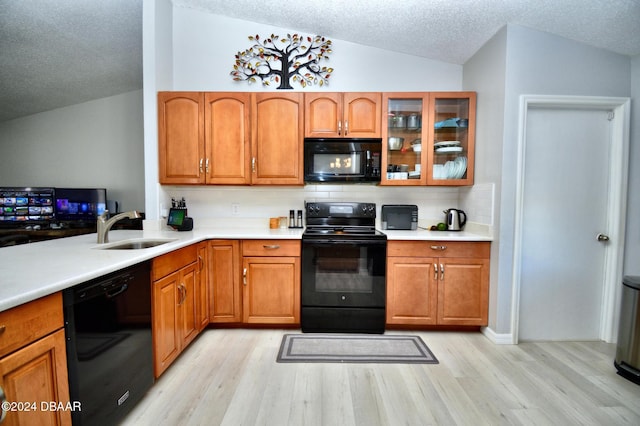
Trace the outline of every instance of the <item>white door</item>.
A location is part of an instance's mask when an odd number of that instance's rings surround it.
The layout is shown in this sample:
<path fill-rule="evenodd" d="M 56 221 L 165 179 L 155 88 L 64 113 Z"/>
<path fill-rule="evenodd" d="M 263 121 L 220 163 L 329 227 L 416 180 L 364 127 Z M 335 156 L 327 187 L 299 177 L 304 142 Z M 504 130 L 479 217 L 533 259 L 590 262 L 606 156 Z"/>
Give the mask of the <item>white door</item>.
<path fill-rule="evenodd" d="M 527 116 L 523 196 L 519 326 L 519 340 L 599 340 L 603 300 L 604 272 L 606 243 L 597 241 L 597 233 L 607 234 L 607 221 L 611 134 L 608 112 L 602 110 L 540 108 L 529 108 Z"/>

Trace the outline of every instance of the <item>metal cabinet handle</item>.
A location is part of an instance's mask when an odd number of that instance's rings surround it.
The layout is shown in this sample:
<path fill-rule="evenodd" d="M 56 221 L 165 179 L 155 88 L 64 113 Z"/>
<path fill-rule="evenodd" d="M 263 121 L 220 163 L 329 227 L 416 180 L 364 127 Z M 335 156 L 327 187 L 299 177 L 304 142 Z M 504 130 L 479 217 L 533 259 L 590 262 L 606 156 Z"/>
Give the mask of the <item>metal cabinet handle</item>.
<path fill-rule="evenodd" d="M 6 330 L 6 325 L 2 324 L 1 326 L 0 324 L 0 334 L 3 334 Z"/>
<path fill-rule="evenodd" d="M 181 283 L 182 284 L 178 285 L 178 289 L 180 293 L 180 300 L 178 304 L 178 306 L 181 306 L 185 301 L 187 297 L 187 291 L 185 286 Z"/>
<path fill-rule="evenodd" d="M 281 246 L 276 244 L 274 245 L 263 245 L 263 248 L 271 250 L 275 249 L 279 249 L 280 247 Z"/>
<path fill-rule="evenodd" d="M 202 271 L 204 267 L 204 262 L 202 256 L 198 255 L 199 272 L 200 271 Z"/>
<path fill-rule="evenodd" d="M 345 120 L 345 136 L 348 135 L 349 129 L 348 120 Z"/>
<path fill-rule="evenodd" d="M 432 245 L 429 247 L 433 250 L 437 250 L 442 251 L 446 250 L 447 246 L 441 245 Z"/>
<path fill-rule="evenodd" d="M 444 265 L 442 264 L 440 264 L 440 280 L 443 281 L 444 281 L 444 274 L 445 270 L 444 269 Z"/>
<path fill-rule="evenodd" d="M 609 236 L 601 233 L 598 233 L 597 236 L 597 241 L 602 242 L 607 242 L 610 240 Z"/>
<path fill-rule="evenodd" d="M 247 268 L 243 268 L 243 285 L 247 286 Z"/>
<path fill-rule="evenodd" d="M 252 157 L 252 163 L 251 161 L 252 167 L 251 165 L 252 169 L 252 172 L 255 173 L 256 171 L 256 158 L 254 157 Z"/>
<path fill-rule="evenodd" d="M 199 162 L 199 173 L 203 173 L 203 163 L 204 159 L 202 157 Z"/>
<path fill-rule="evenodd" d="M 342 129 L 342 123 L 339 119 L 338 121 L 338 135 L 341 135 Z"/>
<path fill-rule="evenodd" d="M 209 172 L 209 158 L 207 158 L 205 164 L 205 168 L 207 175 Z"/>
<path fill-rule="evenodd" d="M 433 264 L 434 268 L 434 280 L 437 280 L 438 278 L 438 265 L 435 263 Z"/>

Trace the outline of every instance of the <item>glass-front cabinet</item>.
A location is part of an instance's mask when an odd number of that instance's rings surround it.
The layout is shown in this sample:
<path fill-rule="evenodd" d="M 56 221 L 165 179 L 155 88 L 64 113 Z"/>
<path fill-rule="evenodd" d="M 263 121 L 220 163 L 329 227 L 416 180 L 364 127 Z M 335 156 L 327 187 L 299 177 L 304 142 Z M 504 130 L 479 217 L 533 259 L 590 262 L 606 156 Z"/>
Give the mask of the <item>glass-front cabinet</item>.
<path fill-rule="evenodd" d="M 383 126 L 382 185 L 419 185 L 464 186 L 473 184 L 474 158 L 476 96 L 475 92 L 434 92 L 430 93 L 383 93 L 383 117 L 387 119 Z"/>
<path fill-rule="evenodd" d="M 428 185 L 472 185 L 474 173 L 475 131 L 476 92 L 456 92 L 454 93 L 431 93 L 429 117 L 430 129 L 427 147 L 430 158 L 427 164 L 426 176 Z"/>
<path fill-rule="evenodd" d="M 425 130 L 429 129 L 428 123 L 429 93 L 383 93 L 383 120 L 383 135 L 382 176 L 381 185 L 426 185 L 426 157 L 423 148 L 427 142 L 427 136 Z"/>

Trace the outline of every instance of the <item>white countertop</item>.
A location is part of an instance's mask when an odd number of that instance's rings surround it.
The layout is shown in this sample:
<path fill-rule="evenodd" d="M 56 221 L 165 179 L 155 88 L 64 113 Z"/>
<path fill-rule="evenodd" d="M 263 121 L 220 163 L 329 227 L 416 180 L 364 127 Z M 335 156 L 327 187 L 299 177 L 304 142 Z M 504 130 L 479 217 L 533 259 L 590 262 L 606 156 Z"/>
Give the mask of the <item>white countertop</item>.
<path fill-rule="evenodd" d="M 0 312 L 19 305 L 118 270 L 192 244 L 209 239 L 301 239 L 303 229 L 270 229 L 248 221 L 245 227 L 237 222 L 232 224 L 221 221 L 215 224 L 208 223 L 189 232 L 179 232 L 168 229 L 136 231 L 128 230 L 113 230 L 109 232 L 109 244 L 130 239 L 176 239 L 174 241 L 154 247 L 136 250 L 101 250 L 96 242 L 95 233 L 22 245 L 0 248 Z M 489 233 L 482 230 L 466 230 L 462 232 L 447 232 L 429 231 L 420 229 L 416 231 L 384 231 L 389 240 L 492 241 Z"/>

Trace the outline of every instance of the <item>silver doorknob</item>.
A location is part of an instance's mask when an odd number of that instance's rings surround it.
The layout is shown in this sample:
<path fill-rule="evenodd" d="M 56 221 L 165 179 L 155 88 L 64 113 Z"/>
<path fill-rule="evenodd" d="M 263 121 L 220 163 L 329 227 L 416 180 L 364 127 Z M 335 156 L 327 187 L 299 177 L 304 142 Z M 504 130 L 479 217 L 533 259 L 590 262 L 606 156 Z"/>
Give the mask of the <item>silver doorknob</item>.
<path fill-rule="evenodd" d="M 604 234 L 600 233 L 598 234 L 597 235 L 597 241 L 602 242 L 606 242 L 610 240 L 609 236 L 608 236 Z"/>

